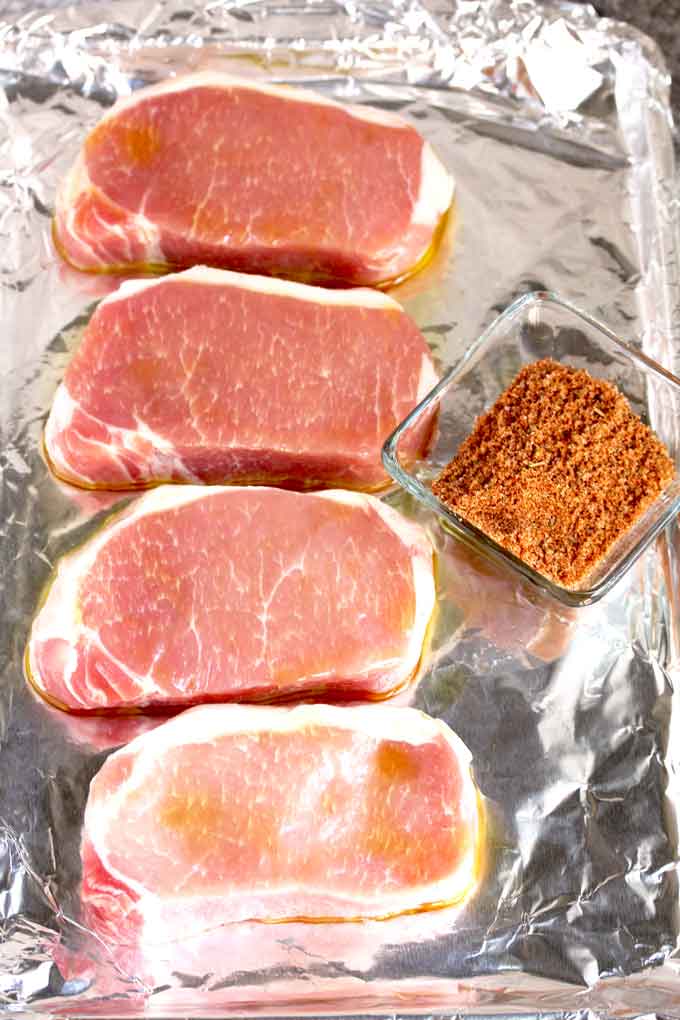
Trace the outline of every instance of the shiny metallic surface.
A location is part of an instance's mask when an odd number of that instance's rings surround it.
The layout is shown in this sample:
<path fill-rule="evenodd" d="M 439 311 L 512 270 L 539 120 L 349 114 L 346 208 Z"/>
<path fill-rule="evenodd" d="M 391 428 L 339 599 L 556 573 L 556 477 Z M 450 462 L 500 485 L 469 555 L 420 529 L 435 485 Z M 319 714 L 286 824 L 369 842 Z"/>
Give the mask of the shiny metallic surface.
<path fill-rule="evenodd" d="M 443 371 L 518 294 L 553 289 L 676 372 L 680 366 L 680 313 L 674 168 L 665 74 L 653 45 L 629 28 L 597 19 L 591 9 L 523 0 L 429 0 L 287 2 L 124 0 L 23 16 L 0 25 L 0 186 L 1 444 L 0 849 L 0 1007 L 31 1015 L 215 1017 L 239 1012 L 286 1015 L 415 1011 L 504 1015 L 537 1009 L 595 1015 L 680 1014 L 676 805 L 678 801 L 678 533 L 672 528 L 600 603 L 570 610 L 546 599 L 443 532 L 434 517 L 396 491 L 386 497 L 427 525 L 438 553 L 438 612 L 420 678 L 402 699 L 448 721 L 468 745 L 487 816 L 487 837 L 478 890 L 464 909 L 360 925 L 233 925 L 178 946 L 170 939 L 133 966 L 79 926 L 79 838 L 88 783 L 109 751 L 157 719 L 76 719 L 38 702 L 23 678 L 22 657 L 32 613 L 57 557 L 91 533 L 119 497 L 70 489 L 51 478 L 40 453 L 41 431 L 50 401 L 91 306 L 118 281 L 72 272 L 53 255 L 49 230 L 56 183 L 70 165 L 86 132 L 116 96 L 180 69 L 206 66 L 310 85 L 328 95 L 401 112 L 429 138 L 457 179 L 457 202 L 441 245 L 428 268 L 392 291 L 423 328 Z M 677 419 L 650 393 L 649 417 L 677 457 Z"/>

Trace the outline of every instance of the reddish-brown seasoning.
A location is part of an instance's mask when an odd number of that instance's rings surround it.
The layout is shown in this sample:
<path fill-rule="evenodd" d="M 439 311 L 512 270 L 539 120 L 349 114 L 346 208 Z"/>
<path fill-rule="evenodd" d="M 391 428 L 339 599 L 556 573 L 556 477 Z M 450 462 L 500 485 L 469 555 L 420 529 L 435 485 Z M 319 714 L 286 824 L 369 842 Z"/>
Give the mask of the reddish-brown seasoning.
<path fill-rule="evenodd" d="M 540 573 L 566 587 L 583 581 L 614 543 L 652 503 L 674 475 L 674 466 L 661 441 L 632 411 L 617 387 L 548 358 L 525 366 L 488 412 L 482 415 L 456 455 L 432 485 L 433 491 L 445 504 Z"/>

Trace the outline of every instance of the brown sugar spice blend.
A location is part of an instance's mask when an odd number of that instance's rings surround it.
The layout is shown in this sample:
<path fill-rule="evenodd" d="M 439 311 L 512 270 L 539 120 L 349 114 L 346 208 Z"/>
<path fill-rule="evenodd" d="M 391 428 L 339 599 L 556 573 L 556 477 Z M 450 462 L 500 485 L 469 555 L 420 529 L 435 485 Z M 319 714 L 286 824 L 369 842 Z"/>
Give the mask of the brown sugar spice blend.
<path fill-rule="evenodd" d="M 632 411 L 617 387 L 548 358 L 525 366 L 488 412 L 482 415 L 456 455 L 432 485 L 433 491 L 446 505 L 541 574 L 567 588 L 582 582 L 618 539 L 650 505 L 674 476 L 674 465 L 660 440 Z"/>

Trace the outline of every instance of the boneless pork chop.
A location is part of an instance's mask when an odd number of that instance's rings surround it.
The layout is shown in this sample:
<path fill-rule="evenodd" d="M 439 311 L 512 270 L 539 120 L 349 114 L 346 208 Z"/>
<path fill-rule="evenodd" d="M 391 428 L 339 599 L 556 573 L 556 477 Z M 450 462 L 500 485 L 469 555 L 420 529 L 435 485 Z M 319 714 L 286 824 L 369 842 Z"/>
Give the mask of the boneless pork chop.
<path fill-rule="evenodd" d="M 338 708 L 325 705 L 286 708 L 224 705 L 198 707 L 182 714 L 110 756 L 91 784 L 85 816 L 83 842 L 83 901 L 88 923 L 100 934 L 117 942 L 163 942 L 246 919 L 265 921 L 375 919 L 447 906 L 468 896 L 476 884 L 480 831 L 478 799 L 469 768 L 470 754 L 460 740 L 445 724 L 411 708 L 372 706 Z"/>
<path fill-rule="evenodd" d="M 135 501 L 77 550 L 62 559 L 33 625 L 26 658 L 29 677 L 37 690 L 58 707 L 79 711 L 140 707 L 177 708 L 204 701 L 267 700 L 325 695 L 325 699 L 385 698 L 407 683 L 418 667 L 435 597 L 432 547 L 421 528 L 372 496 L 333 490 L 317 494 L 301 494 L 278 489 L 163 486 Z"/>
<path fill-rule="evenodd" d="M 130 488 L 162 481 L 273 483 L 299 488 L 339 486 L 375 490 L 390 482 L 381 464 L 381 446 L 389 433 L 437 380 L 425 338 L 399 305 L 385 294 L 367 289 L 329 290 L 255 276 L 197 267 L 177 275 L 125 284 L 97 307 L 52 406 L 45 433 L 45 449 L 53 469 L 61 478 L 86 487 Z M 422 454 L 434 425 L 429 420 L 404 453 Z"/>
<path fill-rule="evenodd" d="M 83 270 L 183 267 L 199 263 L 314 282 L 342 281 L 352 284 L 374 284 L 398 278 L 414 270 L 431 249 L 437 228 L 452 201 L 454 183 L 429 146 L 412 126 L 394 114 L 362 106 L 342 106 L 310 91 L 240 80 L 214 72 L 204 72 L 161 82 L 118 102 L 92 131 L 58 193 L 54 231 L 57 248 L 70 263 Z"/>

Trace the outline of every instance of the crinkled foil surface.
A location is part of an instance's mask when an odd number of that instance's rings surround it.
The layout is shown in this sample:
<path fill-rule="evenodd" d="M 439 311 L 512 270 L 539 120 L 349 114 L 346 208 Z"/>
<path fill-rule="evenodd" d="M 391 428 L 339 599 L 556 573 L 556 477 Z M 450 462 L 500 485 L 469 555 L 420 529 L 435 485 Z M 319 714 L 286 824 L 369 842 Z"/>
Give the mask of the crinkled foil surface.
<path fill-rule="evenodd" d="M 70 718 L 37 701 L 23 679 L 22 656 L 33 609 L 56 558 L 90 532 L 117 497 L 69 490 L 50 477 L 40 453 L 41 430 L 51 399 L 93 302 L 117 281 L 80 275 L 60 264 L 50 245 L 50 219 L 57 181 L 71 163 L 85 133 L 117 96 L 172 72 L 202 66 L 311 85 L 326 95 L 400 111 L 430 139 L 458 181 L 457 210 L 434 262 L 394 292 L 426 333 L 442 368 L 454 363 L 484 325 L 524 290 L 554 289 L 678 372 L 680 368 L 680 318 L 673 153 L 665 71 L 649 40 L 584 8 L 522 0 L 435 0 L 425 7 L 412 0 L 279 0 L 126 0 L 7 17 L 0 27 L 0 257 L 1 367 L 0 924 L 0 1008 L 26 1015 L 208 1017 L 245 1013 L 302 1015 L 387 1013 L 640 1015 L 680 1016 L 677 849 L 678 757 L 678 540 L 670 531 L 602 603 L 573 612 L 549 603 L 445 536 L 435 521 L 394 493 L 386 497 L 425 522 L 439 551 L 439 620 L 420 680 L 404 699 L 446 720 L 472 749 L 475 776 L 488 808 L 487 847 L 481 888 L 464 910 L 356 925 L 236 925 L 179 945 L 170 942 L 138 973 L 129 973 L 79 925 L 79 837 L 88 783 L 108 753 L 147 723 Z M 651 416 L 677 458 L 677 424 L 656 406 Z"/>

